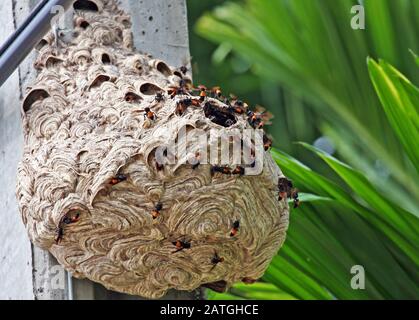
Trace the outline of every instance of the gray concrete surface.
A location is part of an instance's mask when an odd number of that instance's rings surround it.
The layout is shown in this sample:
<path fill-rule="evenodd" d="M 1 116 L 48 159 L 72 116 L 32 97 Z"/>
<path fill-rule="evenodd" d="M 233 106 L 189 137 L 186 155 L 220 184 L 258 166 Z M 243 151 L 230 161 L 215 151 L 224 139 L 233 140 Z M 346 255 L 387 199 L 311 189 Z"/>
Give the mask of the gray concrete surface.
<path fill-rule="evenodd" d="M 0 192 L 0 299 L 33 299 L 32 274 L 32 260 L 31 245 L 28 239 L 18 211 L 15 195 L 15 182 L 17 164 L 21 156 L 23 139 L 21 132 L 19 101 L 20 95 L 19 74 L 17 70 L 0 89 L 0 179 L 1 183 Z M 13 31 L 16 26 L 14 16 L 14 7 L 11 1 L 0 1 L 0 41 L 3 42 Z"/>
<path fill-rule="evenodd" d="M 121 2 L 121 7 L 131 14 L 133 24 L 132 28 L 134 35 L 134 45 L 138 50 L 152 54 L 154 57 L 162 59 L 175 66 L 180 66 L 188 62 L 190 57 L 186 6 L 185 0 L 125 0 Z"/>
<path fill-rule="evenodd" d="M 31 245 L 19 215 L 15 196 L 16 170 L 22 151 L 22 139 L 20 119 L 20 98 L 24 95 L 26 87 L 36 75 L 32 66 L 35 53 L 33 51 L 22 63 L 19 68 L 0 89 L 0 234 L 0 299 L 136 299 L 138 298 L 109 291 L 98 285 L 86 280 L 71 279 L 48 253 Z M 189 49 L 186 6 L 185 0 L 121 0 L 121 6 L 132 15 L 135 48 L 141 51 L 150 53 L 157 58 L 163 59 L 175 66 L 181 66 L 189 61 Z M 25 18 L 39 0 L 0 0 L 0 42 L 4 41 Z M 202 298 L 201 290 L 190 293 L 172 291 L 164 298 L 169 299 L 193 299 Z M 68 12 L 66 21 L 71 23 L 70 12 Z"/>

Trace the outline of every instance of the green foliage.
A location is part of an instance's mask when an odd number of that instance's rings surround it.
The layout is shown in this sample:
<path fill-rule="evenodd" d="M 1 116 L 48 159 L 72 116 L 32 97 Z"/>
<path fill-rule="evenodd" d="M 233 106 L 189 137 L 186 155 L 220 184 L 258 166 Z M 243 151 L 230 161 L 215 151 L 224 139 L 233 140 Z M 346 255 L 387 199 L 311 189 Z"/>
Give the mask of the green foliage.
<path fill-rule="evenodd" d="M 251 285 L 247 285 L 239 283 L 234 286 L 230 291 L 230 293 L 217 293 L 213 291 L 208 291 L 208 298 L 216 300 L 228 300 L 247 299 L 251 299 L 258 300 L 256 299 L 267 300 L 295 300 L 295 297 L 286 293 L 273 284 L 264 282 L 258 282 Z"/>
<path fill-rule="evenodd" d="M 419 219 L 411 213 L 403 210 L 397 205 L 378 192 L 361 173 L 327 154 L 311 146 L 302 144 L 307 148 L 319 155 L 342 179 L 351 188 L 348 192 L 327 178 L 317 173 L 290 156 L 278 151 L 272 151 L 273 156 L 286 175 L 292 178 L 303 189 L 333 199 L 332 203 L 328 202 L 312 204 L 303 202 L 301 208 L 292 211 L 289 234 L 284 246 L 274 260 L 263 278 L 276 284 L 281 288 L 287 285 L 287 281 L 294 281 L 303 274 L 310 277 L 314 284 L 330 293 L 330 298 L 347 299 L 363 299 L 414 298 L 419 296 L 419 277 L 417 272 L 419 263 L 418 246 Z M 364 265 L 367 281 L 365 290 L 351 290 L 349 269 L 356 264 Z M 321 295 L 313 295 L 303 291 L 296 291 L 295 287 L 286 287 L 288 292 L 301 299 L 313 299 L 326 298 Z M 301 287 L 305 290 L 311 286 L 310 281 L 303 281 Z M 282 269 L 282 273 L 272 273 L 274 266 Z"/>
<path fill-rule="evenodd" d="M 350 191 L 345 191 L 342 187 L 288 155 L 277 150 L 272 150 L 272 155 L 285 174 L 304 190 L 318 193 L 318 197 L 307 194 L 303 194 L 301 208 L 291 210 L 290 227 L 286 242 L 278 254 L 273 259 L 262 280 L 278 287 L 278 294 L 265 294 L 258 288 L 237 283 L 228 294 L 212 294 L 209 298 L 218 299 L 250 298 L 255 299 L 290 298 L 305 299 L 413 299 L 419 296 L 419 276 L 418 272 L 419 260 L 418 248 L 419 238 L 419 219 L 412 213 L 406 211 L 377 191 L 363 174 L 320 150 L 302 142 L 302 145 L 315 153 L 329 165 L 349 187 Z M 351 267 L 360 263 L 366 270 L 366 290 L 353 290 L 350 285 Z"/>
<path fill-rule="evenodd" d="M 368 66 L 371 78 L 384 110 L 394 131 L 397 135 L 407 155 L 415 166 L 417 171 L 419 171 L 419 148 L 417 147 L 419 140 L 419 120 L 418 107 L 419 93 L 418 89 L 411 84 L 410 81 L 390 65 L 382 60 L 379 64 L 368 58 Z"/>
<path fill-rule="evenodd" d="M 310 157 L 291 145 L 290 141 L 312 141 L 319 136 L 319 131 L 332 137 L 338 151 L 348 163 L 363 170 L 392 199 L 403 199 L 403 207 L 418 211 L 417 204 L 405 195 L 411 193 L 419 199 L 419 189 L 416 183 L 419 179 L 418 172 L 410 172 L 413 164 L 406 155 L 382 109 L 370 81 L 365 62 L 367 56 L 384 58 L 403 71 L 414 82 L 418 80 L 414 59 L 409 51 L 417 52 L 419 6 L 417 1 L 366 0 L 366 30 L 353 30 L 350 26 L 351 15 L 350 9 L 358 1 L 350 0 L 299 0 L 295 1 L 281 0 L 248 0 L 245 4 L 227 3 L 217 8 L 210 14 L 206 14 L 198 21 L 197 30 L 199 34 L 223 46 L 231 47 L 236 56 L 251 62 L 252 70 L 263 84 L 261 92 L 270 99 L 262 99 L 276 116 L 277 120 L 271 131 L 275 138 L 275 146 L 296 155 Z M 280 84 L 283 94 L 278 95 L 273 84 Z"/>
<path fill-rule="evenodd" d="M 419 1 L 364 0 L 366 15 L 366 30 L 354 30 L 350 29 L 351 7 L 358 2 L 354 0 L 247 0 L 244 4 L 229 2 L 204 15 L 197 23 L 198 34 L 220 45 L 214 55 L 214 61 L 219 64 L 234 61 L 249 67 L 237 68 L 250 79 L 259 79 L 261 99 L 276 116 L 271 132 L 276 139 L 276 147 L 296 155 L 302 162 L 280 150 L 273 150 L 272 154 L 283 171 L 305 193 L 301 208 L 291 212 L 289 233 L 284 246 L 274 258 L 261 283 L 249 286 L 235 284 L 228 294 L 212 295 L 214 299 L 251 298 L 264 298 L 329 299 L 394 299 L 419 297 L 419 171 L 419 118 L 418 114 L 419 92 L 415 84 L 419 79 L 417 69 Z M 366 290 L 354 290 L 350 287 L 351 267 L 358 264 L 364 266 L 366 273 Z M 311 142 L 321 134 L 332 139 L 337 150 L 336 156 L 332 156 L 312 146 Z M 307 141 L 292 145 L 290 141 Z"/>

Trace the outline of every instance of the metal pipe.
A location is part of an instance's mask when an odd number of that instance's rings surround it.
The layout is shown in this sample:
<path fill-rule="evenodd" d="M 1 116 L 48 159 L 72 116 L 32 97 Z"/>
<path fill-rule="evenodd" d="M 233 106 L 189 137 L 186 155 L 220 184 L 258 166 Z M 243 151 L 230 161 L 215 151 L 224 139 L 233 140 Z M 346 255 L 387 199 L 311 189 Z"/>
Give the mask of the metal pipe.
<path fill-rule="evenodd" d="M 8 38 L 0 50 L 0 86 L 5 82 L 23 60 L 42 38 L 49 30 L 51 21 L 55 15 L 51 10 L 56 6 L 62 6 L 66 11 L 74 0 L 44 0 L 39 3 L 25 20 L 21 26 Z"/>
<path fill-rule="evenodd" d="M 44 6 L 48 1 L 49 0 L 42 0 L 36 5 L 27 18 L 15 31 L 15 32 L 10 35 L 0 49 L 0 56 L 2 55 L 4 51 L 8 48 L 13 41 L 22 31 L 28 24 L 38 13 Z"/>
<path fill-rule="evenodd" d="M 73 281 L 72 276 L 70 272 L 66 271 L 67 277 L 67 286 L 68 300 L 74 300 L 73 285 Z"/>

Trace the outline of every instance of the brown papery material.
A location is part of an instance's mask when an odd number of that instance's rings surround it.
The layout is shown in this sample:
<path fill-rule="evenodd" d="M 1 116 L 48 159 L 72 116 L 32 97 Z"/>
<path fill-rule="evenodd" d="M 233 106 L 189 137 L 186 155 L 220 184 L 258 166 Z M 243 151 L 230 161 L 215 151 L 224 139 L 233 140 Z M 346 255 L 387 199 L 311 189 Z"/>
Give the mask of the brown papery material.
<path fill-rule="evenodd" d="M 235 115 L 236 122 L 225 128 L 206 117 L 202 106 L 189 106 L 182 115 L 176 114 L 176 103 L 187 96 L 178 95 L 171 99 L 167 93 L 168 88 L 179 83 L 179 72 L 164 62 L 133 51 L 129 17 L 117 7 L 114 1 L 94 1 L 99 11 L 75 11 L 75 38 L 56 47 L 49 34 L 40 45 L 36 65 L 40 72 L 23 102 L 22 113 L 25 144 L 23 158 L 19 166 L 17 193 L 22 218 L 32 242 L 52 253 L 62 265 L 76 277 L 86 277 L 110 289 L 151 298 L 162 297 L 168 289 L 193 290 L 201 285 L 223 280 L 229 285 L 243 279 L 257 279 L 262 275 L 284 240 L 288 223 L 288 204 L 277 199 L 277 180 L 283 175 L 268 152 L 264 153 L 263 172 L 256 176 L 228 175 L 216 172 L 212 176 L 209 163 L 192 168 L 190 164 L 163 165 L 159 170 L 155 164 L 156 148 L 174 138 L 181 127 L 202 129 L 207 132 L 212 129 L 232 130 L 251 128 L 245 115 Z M 177 240 L 188 241 L 191 246 L 175 253 Z M 235 220 L 240 220 L 240 228 L 235 236 L 229 236 Z M 217 99 L 205 98 L 224 111 L 227 107 Z M 198 148 L 195 140 L 186 144 L 193 156 Z M 159 201 L 163 207 L 154 219 L 151 213 Z M 144 115 L 146 106 L 156 115 L 155 121 Z M 211 262 L 215 253 L 224 259 L 215 265 Z M 163 92 L 163 100 L 155 99 L 158 92 Z M 116 180 L 118 173 L 125 179 Z"/>

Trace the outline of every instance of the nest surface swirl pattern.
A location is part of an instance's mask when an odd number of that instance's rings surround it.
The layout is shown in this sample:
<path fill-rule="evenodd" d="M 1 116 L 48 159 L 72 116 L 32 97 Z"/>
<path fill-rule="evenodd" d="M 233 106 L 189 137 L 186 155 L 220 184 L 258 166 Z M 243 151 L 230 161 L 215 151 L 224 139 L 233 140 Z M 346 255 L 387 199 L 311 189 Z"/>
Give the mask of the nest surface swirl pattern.
<path fill-rule="evenodd" d="M 198 128 L 207 132 L 222 127 L 206 116 L 202 106 L 191 106 L 181 116 L 175 112 L 177 103 L 186 96 L 181 93 L 172 99 L 167 93 L 168 87 L 180 84 L 179 70 L 147 55 L 134 51 L 129 17 L 111 1 L 95 1 L 98 11 L 76 11 L 74 18 L 75 38 L 55 46 L 52 34 L 47 35 L 43 41 L 35 65 L 39 73 L 23 102 L 22 113 L 24 136 L 24 154 L 18 170 L 17 194 L 21 215 L 31 240 L 34 244 L 50 251 L 65 268 L 78 278 L 86 277 L 110 289 L 151 298 L 162 297 L 168 289 L 192 290 L 203 284 L 224 281 L 229 285 L 245 278 L 256 279 L 262 276 L 270 261 L 284 241 L 288 223 L 288 203 L 277 199 L 276 183 L 283 175 L 267 151 L 264 155 L 262 174 L 254 176 L 211 174 L 211 165 L 203 164 L 193 169 L 189 163 L 156 167 L 156 148 L 176 136 L 179 127 Z M 236 122 L 224 130 L 250 128 L 246 116 L 236 115 Z M 191 247 L 175 252 L 175 241 L 189 242 Z M 237 219 L 241 224 L 236 236 L 230 236 L 232 225 Z M 163 205 L 158 216 L 154 218 L 151 213 L 159 202 Z M 221 108 L 228 108 L 221 102 L 208 96 L 207 100 Z M 144 115 L 146 106 L 156 115 L 154 120 Z M 188 147 L 194 155 L 196 142 L 190 141 Z M 214 264 L 214 256 L 223 257 L 222 262 Z M 125 178 L 112 183 L 119 174 Z M 162 101 L 155 96 L 160 92 L 163 97 Z"/>

